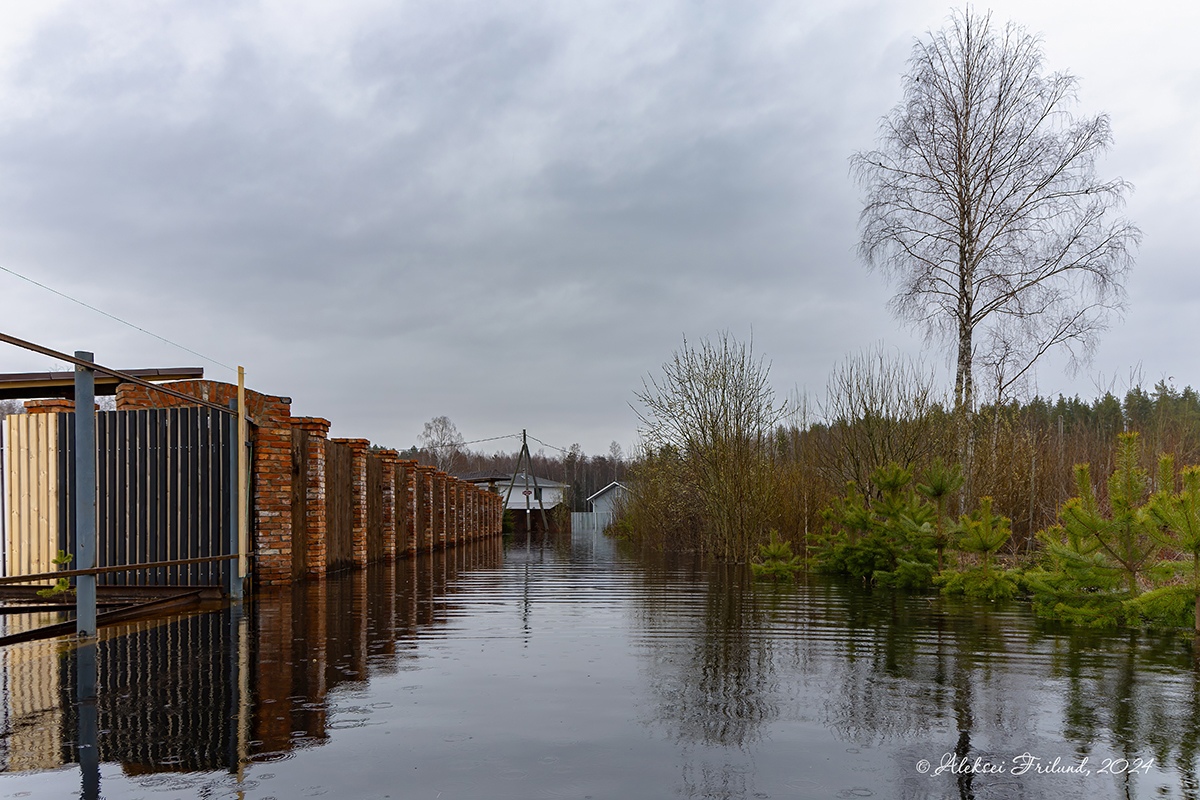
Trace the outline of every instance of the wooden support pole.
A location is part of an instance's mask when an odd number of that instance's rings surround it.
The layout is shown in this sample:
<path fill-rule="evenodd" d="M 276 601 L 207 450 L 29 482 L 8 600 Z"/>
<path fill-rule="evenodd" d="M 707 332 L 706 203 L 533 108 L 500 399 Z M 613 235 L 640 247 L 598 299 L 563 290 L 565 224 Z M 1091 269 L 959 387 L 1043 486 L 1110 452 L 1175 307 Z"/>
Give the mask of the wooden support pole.
<path fill-rule="evenodd" d="M 248 475 L 247 469 L 249 458 L 247 451 L 247 421 L 245 387 L 245 369 L 239 365 L 238 371 L 237 420 L 237 438 L 238 468 L 237 475 L 238 553 L 237 571 L 239 578 L 243 583 L 248 573 L 247 555 L 250 549 L 249 534 Z"/>

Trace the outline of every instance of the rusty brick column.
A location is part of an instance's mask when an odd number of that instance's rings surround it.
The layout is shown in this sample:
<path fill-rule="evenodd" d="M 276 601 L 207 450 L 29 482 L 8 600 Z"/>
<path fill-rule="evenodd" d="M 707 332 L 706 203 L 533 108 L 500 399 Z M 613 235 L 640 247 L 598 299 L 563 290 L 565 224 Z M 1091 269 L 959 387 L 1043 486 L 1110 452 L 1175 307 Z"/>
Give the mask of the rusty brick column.
<path fill-rule="evenodd" d="M 459 510 L 457 532 L 459 545 L 464 544 L 468 539 L 468 525 L 469 515 L 467 501 L 467 492 L 465 482 L 459 481 L 456 486 L 457 498 L 457 504 Z"/>
<path fill-rule="evenodd" d="M 458 478 L 449 474 L 446 478 L 446 547 L 456 547 L 458 543 L 458 522 L 462 516 L 462 510 L 458 503 Z"/>
<path fill-rule="evenodd" d="M 468 541 L 474 541 L 477 537 L 477 518 L 478 506 L 477 489 L 473 484 L 469 484 L 466 488 L 467 522 L 467 532 L 466 537 Z"/>
<path fill-rule="evenodd" d="M 304 556 L 305 572 L 306 577 L 319 578 L 325 575 L 327 567 L 326 455 L 325 443 L 331 423 L 327 419 L 311 417 L 292 418 L 293 428 L 306 432 L 307 438 L 303 451 L 294 455 L 305 460 L 304 473 L 307 477 L 307 485 L 298 489 L 303 492 L 304 504 L 303 512 L 306 526 L 305 537 L 306 552 Z"/>
<path fill-rule="evenodd" d="M 62 398 L 49 399 L 27 400 L 23 403 L 27 414 L 69 413 L 75 411 L 75 405 L 73 400 Z"/>
<path fill-rule="evenodd" d="M 364 568 L 367 563 L 367 544 L 366 540 L 367 528 L 366 465 L 367 451 L 370 445 L 369 440 L 358 438 L 337 438 L 330 441 L 348 446 L 352 450 L 351 483 L 352 487 L 351 496 L 352 563 L 357 568 Z"/>
<path fill-rule="evenodd" d="M 398 502 L 395 480 L 398 452 L 391 449 L 380 449 L 377 454 L 381 461 L 382 509 L 382 553 L 385 562 L 394 562 L 397 556 Z"/>
<path fill-rule="evenodd" d="M 475 487 L 473 494 L 474 524 L 473 539 L 477 540 L 482 537 L 483 523 L 483 514 L 482 497 L 481 492 L 478 487 Z"/>
<path fill-rule="evenodd" d="M 273 585 L 291 582 L 292 569 L 292 532 L 291 528 L 292 474 L 291 427 L 255 427 L 252 434 L 253 448 L 252 470 L 253 476 L 254 578 L 259 585 Z"/>

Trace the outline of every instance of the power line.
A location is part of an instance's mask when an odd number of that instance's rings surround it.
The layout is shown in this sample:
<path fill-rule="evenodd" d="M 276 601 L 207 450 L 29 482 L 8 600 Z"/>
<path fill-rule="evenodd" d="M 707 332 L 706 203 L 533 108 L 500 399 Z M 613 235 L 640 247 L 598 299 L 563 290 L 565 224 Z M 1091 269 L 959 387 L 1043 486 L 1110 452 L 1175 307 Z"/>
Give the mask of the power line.
<path fill-rule="evenodd" d="M 539 439 L 533 436 L 527 434 L 528 438 L 542 445 L 551 449 L 556 450 L 565 454 L 570 454 L 570 450 L 562 448 L 546 443 Z"/>
<path fill-rule="evenodd" d="M 236 373 L 236 368 L 193 350 L 156 334 L 125 320 L 39 282 L 22 274 L 0 265 L 0 270 L 5 272 L 102 315 L 198 357 L 213 364 L 221 366 Z"/>
<path fill-rule="evenodd" d="M 507 434 L 509 435 L 504 435 L 480 439 L 457 443 L 462 446 L 511 438 L 517 439 L 521 438 L 519 434 Z"/>

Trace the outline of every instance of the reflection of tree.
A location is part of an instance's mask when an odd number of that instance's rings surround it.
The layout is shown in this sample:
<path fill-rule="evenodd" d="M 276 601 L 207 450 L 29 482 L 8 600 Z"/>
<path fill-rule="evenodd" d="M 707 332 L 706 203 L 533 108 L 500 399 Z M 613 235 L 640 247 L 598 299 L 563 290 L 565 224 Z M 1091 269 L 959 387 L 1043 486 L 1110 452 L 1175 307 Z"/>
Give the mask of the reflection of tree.
<path fill-rule="evenodd" d="M 1200 664 L 1190 663 L 1188 654 L 1175 636 L 1151 637 L 1134 629 L 1120 634 L 1072 630 L 1050 640 L 1061 647 L 1051 655 L 1052 672 L 1065 681 L 1064 737 L 1075 744 L 1078 755 L 1090 754 L 1097 742 L 1107 739 L 1115 755 L 1131 762 L 1152 757 L 1162 770 L 1174 762 L 1179 772 L 1183 796 L 1195 800 L 1200 794 L 1196 773 L 1200 742 Z M 1131 792 L 1128 774 L 1118 782 Z"/>
<path fill-rule="evenodd" d="M 687 798 L 741 798 L 753 795 L 753 768 L 748 748 L 762 737 L 763 727 L 779 716 L 774 675 L 773 638 L 762 635 L 765 609 L 744 567 L 727 566 L 690 576 L 707 580 L 681 584 L 679 573 L 664 565 L 648 569 L 643 622 L 647 631 L 643 640 L 649 652 L 648 683 L 657 700 L 649 724 L 663 729 L 681 748 L 681 784 L 677 792 Z"/>
<path fill-rule="evenodd" d="M 672 624 L 696 626 L 695 635 L 651 636 L 646 640 L 654 652 L 652 686 L 659 698 L 655 719 L 666 726 L 676 740 L 701 744 L 742 747 L 760 738 L 762 724 L 776 717 L 778 713 L 770 693 L 772 686 L 772 641 L 760 634 L 762 610 L 751 587 L 747 571 L 737 567 L 723 567 L 712 572 L 704 589 L 700 613 L 689 617 L 675 617 Z M 686 610 L 676 605 L 674 609 L 665 604 L 648 610 L 648 616 Z"/>
<path fill-rule="evenodd" d="M 1186 716 L 1183 735 L 1180 739 L 1179 750 L 1176 760 L 1176 764 L 1180 774 L 1181 789 L 1186 800 L 1196 800 L 1200 795 L 1200 780 L 1197 775 L 1197 763 L 1200 758 L 1200 652 L 1198 652 L 1192 666 L 1189 682 L 1187 704 L 1182 710 Z"/>

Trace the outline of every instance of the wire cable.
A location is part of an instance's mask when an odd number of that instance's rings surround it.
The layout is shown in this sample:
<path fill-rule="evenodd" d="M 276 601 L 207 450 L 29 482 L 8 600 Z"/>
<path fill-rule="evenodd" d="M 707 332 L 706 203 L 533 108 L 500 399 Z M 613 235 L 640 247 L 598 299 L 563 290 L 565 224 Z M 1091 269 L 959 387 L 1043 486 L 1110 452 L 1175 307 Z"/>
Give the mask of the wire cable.
<path fill-rule="evenodd" d="M 150 336 L 174 347 L 178 348 L 218 366 L 224 367 L 232 372 L 236 372 L 236 368 L 172 341 L 147 330 L 116 316 L 50 287 L 24 275 L 0 265 L 0 270 L 19 278 L 61 297 Z"/>
<path fill-rule="evenodd" d="M 479 443 L 511 438 L 516 439 L 520 438 L 520 434 L 507 434 L 509 435 L 504 435 L 456 443 L 461 446 Z"/>
<path fill-rule="evenodd" d="M 570 454 L 570 450 L 551 445 L 533 436 L 527 434 L 527 438 L 549 448 L 565 454 Z"/>

